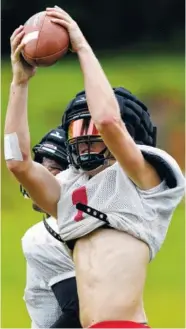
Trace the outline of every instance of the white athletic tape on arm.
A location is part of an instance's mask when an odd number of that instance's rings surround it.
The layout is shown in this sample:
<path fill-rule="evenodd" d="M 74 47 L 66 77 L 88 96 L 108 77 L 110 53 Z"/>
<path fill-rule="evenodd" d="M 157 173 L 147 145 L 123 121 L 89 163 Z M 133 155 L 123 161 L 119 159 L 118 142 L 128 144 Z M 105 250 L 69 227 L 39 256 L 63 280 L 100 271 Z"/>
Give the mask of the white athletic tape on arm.
<path fill-rule="evenodd" d="M 18 137 L 16 133 L 17 132 L 13 132 L 15 133 L 5 134 L 4 139 L 4 148 L 5 160 L 10 160 L 23 161 L 23 159 L 21 151 L 19 146 L 19 142 Z"/>

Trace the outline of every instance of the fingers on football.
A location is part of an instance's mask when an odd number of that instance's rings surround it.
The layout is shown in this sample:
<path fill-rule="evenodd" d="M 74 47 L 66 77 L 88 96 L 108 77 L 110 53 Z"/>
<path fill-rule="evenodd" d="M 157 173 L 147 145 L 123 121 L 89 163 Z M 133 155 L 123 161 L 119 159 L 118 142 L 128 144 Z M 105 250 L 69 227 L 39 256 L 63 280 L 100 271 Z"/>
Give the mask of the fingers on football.
<path fill-rule="evenodd" d="M 25 45 L 25 43 L 21 42 L 23 43 L 19 44 L 20 45 L 16 48 L 15 53 L 15 57 L 19 57 L 19 56 Z"/>
<path fill-rule="evenodd" d="M 16 35 L 23 30 L 23 26 L 21 25 L 16 29 L 15 29 L 10 38 L 10 41 L 13 41 Z"/>
<path fill-rule="evenodd" d="M 16 34 L 15 35 L 13 39 L 11 41 L 11 48 L 13 53 L 15 52 L 17 48 L 20 44 L 23 37 L 25 33 L 22 29 L 21 31 Z"/>
<path fill-rule="evenodd" d="M 64 27 L 68 30 L 70 24 L 67 22 L 61 19 L 52 18 L 51 20 L 52 22 L 60 25 Z"/>
<path fill-rule="evenodd" d="M 62 19 L 69 23 L 73 21 L 72 19 L 67 13 L 60 9 L 54 8 L 47 8 L 47 15 L 51 16 L 57 19 Z"/>
<path fill-rule="evenodd" d="M 54 8 L 58 10 L 62 13 L 67 17 L 70 19 L 73 19 L 71 17 L 66 11 L 59 7 L 55 5 Z"/>

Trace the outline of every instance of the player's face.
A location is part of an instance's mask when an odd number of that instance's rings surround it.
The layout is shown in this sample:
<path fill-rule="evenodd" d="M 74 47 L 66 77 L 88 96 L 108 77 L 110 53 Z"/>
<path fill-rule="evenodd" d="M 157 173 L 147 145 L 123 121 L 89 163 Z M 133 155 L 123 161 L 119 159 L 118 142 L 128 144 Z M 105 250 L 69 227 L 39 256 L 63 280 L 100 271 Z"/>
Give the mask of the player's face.
<path fill-rule="evenodd" d="M 94 142 L 90 143 L 90 147 L 88 144 L 89 143 L 80 143 L 79 146 L 79 154 L 81 155 L 89 152 L 92 153 L 99 153 L 105 149 L 105 144 L 102 142 Z"/>
<path fill-rule="evenodd" d="M 86 153 L 99 153 L 104 150 L 105 146 L 103 142 L 100 141 L 101 137 L 100 138 L 100 134 L 92 120 L 91 117 L 84 117 L 86 118 L 71 121 L 69 126 L 68 129 L 68 140 L 72 142 L 73 143 L 78 137 L 78 152 L 81 156 L 82 155 Z M 87 138 L 91 136 L 91 139 Z"/>
<path fill-rule="evenodd" d="M 69 149 L 71 153 L 71 158 L 72 162 L 81 168 L 86 171 L 91 175 L 95 175 L 100 171 L 105 169 L 107 166 L 113 164 L 109 161 L 108 163 L 107 160 L 103 166 L 102 164 L 106 158 L 110 160 L 111 156 L 109 151 L 106 147 L 99 132 L 90 116 L 84 113 L 82 118 L 77 118 L 76 120 L 72 120 L 69 124 L 67 134 L 67 138 L 69 145 L 72 145 Z M 90 169 L 95 168 L 96 169 Z"/>
<path fill-rule="evenodd" d="M 61 172 L 62 170 L 61 166 L 54 160 L 44 157 L 42 163 L 43 166 L 55 176 Z"/>

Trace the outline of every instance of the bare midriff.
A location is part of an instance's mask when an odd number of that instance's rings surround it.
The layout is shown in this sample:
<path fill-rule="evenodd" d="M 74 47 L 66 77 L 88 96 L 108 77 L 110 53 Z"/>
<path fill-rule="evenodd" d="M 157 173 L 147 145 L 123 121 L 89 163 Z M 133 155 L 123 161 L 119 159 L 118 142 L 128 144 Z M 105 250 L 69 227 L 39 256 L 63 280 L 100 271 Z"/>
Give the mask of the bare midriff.
<path fill-rule="evenodd" d="M 75 246 L 73 256 L 75 264 L 80 308 L 80 317 L 83 327 L 87 327 L 94 323 L 109 320 L 128 320 L 138 322 L 146 322 L 146 318 L 143 306 L 143 292 L 146 276 L 147 265 L 149 261 L 149 247 L 143 242 L 126 233 L 111 229 L 99 229 L 78 240 Z"/>

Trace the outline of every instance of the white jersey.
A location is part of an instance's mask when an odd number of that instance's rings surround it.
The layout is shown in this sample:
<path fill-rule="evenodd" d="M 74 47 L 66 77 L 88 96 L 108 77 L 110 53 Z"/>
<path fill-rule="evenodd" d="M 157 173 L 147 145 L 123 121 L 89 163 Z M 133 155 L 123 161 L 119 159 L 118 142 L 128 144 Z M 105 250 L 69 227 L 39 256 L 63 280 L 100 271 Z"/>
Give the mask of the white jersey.
<path fill-rule="evenodd" d="M 164 163 L 171 168 L 172 175 L 175 179 L 176 183 L 174 188 L 169 188 L 164 180 L 157 186 L 148 190 L 141 190 L 131 181 L 117 162 L 113 165 L 107 168 L 90 179 L 86 172 L 76 170 L 71 167 L 58 175 L 58 179 L 63 182 L 62 187 L 61 196 L 58 205 L 58 224 L 60 234 L 63 240 L 67 241 L 79 238 L 104 225 L 103 221 L 77 210 L 76 203 L 84 203 L 97 210 L 106 214 L 111 227 L 126 232 L 148 244 L 150 251 L 150 259 L 152 259 L 160 248 L 166 236 L 167 230 L 174 210 L 183 197 L 184 193 L 185 181 L 184 177 L 178 165 L 174 159 L 164 151 L 156 148 L 140 145 L 139 148 L 145 153 L 156 155 L 160 160 L 163 159 Z"/>
<path fill-rule="evenodd" d="M 28 230 L 22 238 L 22 246 L 26 261 L 26 269 L 27 273 L 26 278 L 26 285 L 24 297 L 29 315 L 32 321 L 32 327 L 44 328 L 48 328 L 61 316 L 61 310 L 55 297 L 51 289 L 51 286 L 58 282 L 75 276 L 74 265 L 72 260 L 65 246 L 51 235 L 46 229 L 43 222 L 39 222 Z M 48 224 L 58 233 L 58 227 L 55 219 L 51 217 L 47 219 Z"/>

